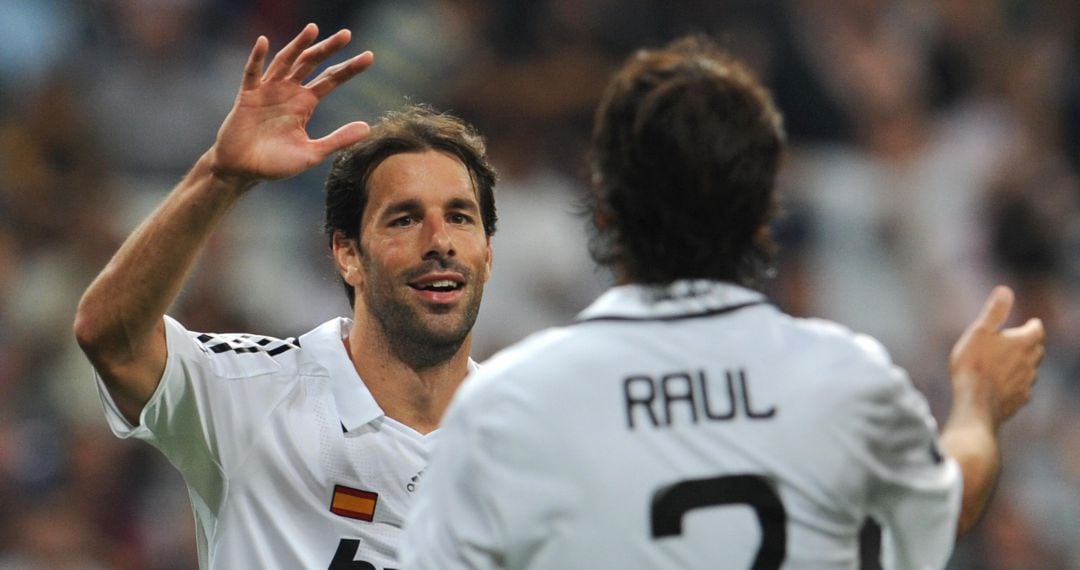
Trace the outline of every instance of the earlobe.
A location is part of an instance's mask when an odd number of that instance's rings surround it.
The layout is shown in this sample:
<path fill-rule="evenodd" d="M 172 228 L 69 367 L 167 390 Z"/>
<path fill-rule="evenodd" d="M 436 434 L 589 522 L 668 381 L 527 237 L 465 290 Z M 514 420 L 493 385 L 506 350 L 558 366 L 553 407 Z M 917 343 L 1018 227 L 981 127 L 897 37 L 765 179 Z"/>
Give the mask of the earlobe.
<path fill-rule="evenodd" d="M 358 248 L 355 240 L 347 237 L 339 231 L 334 234 L 332 245 L 333 254 L 339 275 L 350 285 L 357 286 L 362 274 L 359 270 L 360 262 Z"/>
<path fill-rule="evenodd" d="M 609 208 L 605 205 L 598 205 L 593 207 L 592 216 L 592 220 L 596 228 L 601 231 L 607 230 L 612 225 L 613 214 Z"/>
<path fill-rule="evenodd" d="M 493 249 L 492 251 L 490 236 L 488 240 L 486 260 L 484 268 L 483 282 L 487 282 L 490 277 L 492 269 L 493 259 Z"/>
<path fill-rule="evenodd" d="M 363 278 L 363 272 L 360 271 L 358 258 L 354 256 L 349 258 L 343 272 L 343 278 L 345 282 L 354 287 L 358 288 L 361 286 Z"/>

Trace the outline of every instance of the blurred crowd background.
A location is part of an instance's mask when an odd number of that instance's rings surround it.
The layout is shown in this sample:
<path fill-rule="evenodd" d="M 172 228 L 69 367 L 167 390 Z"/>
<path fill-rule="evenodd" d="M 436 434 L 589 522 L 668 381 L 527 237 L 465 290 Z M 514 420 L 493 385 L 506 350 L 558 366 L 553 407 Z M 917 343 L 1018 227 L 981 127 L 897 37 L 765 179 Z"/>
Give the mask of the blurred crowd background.
<path fill-rule="evenodd" d="M 495 269 L 476 330 L 475 355 L 479 359 L 539 328 L 566 322 L 609 282 L 588 260 L 577 200 L 588 183 L 584 158 L 593 107 L 610 72 L 639 45 L 658 45 L 687 32 L 707 33 L 749 62 L 776 94 L 792 144 L 781 178 L 785 212 L 774 229 L 783 247 L 767 290 L 777 305 L 798 315 L 828 317 L 882 339 L 943 419 L 949 405 L 948 352 L 995 282 L 1008 283 L 1019 292 L 1014 323 L 1038 315 L 1048 328 L 1048 351 L 1033 401 L 1004 429 L 1006 466 L 990 510 L 975 532 L 961 540 L 950 569 L 1080 569 L 1080 295 L 1080 2 L 1066 0 L 0 0 L 0 568 L 194 569 L 194 528 L 184 486 L 171 467 L 147 444 L 118 441 L 107 432 L 90 373 L 69 332 L 78 296 L 125 236 L 211 143 L 237 89 L 244 60 L 257 35 L 266 34 L 276 50 L 308 21 L 319 23 L 324 35 L 344 26 L 355 31 L 350 53 L 372 48 L 376 66 L 326 99 L 310 128 L 317 136 L 358 117 L 369 121 L 409 100 L 434 104 L 471 120 L 484 132 L 501 178 L 496 194 L 502 228 L 494 239 Z M 258 332 L 288 337 L 349 311 L 320 234 L 324 165 L 301 177 L 259 188 L 245 199 L 215 236 L 172 313 L 194 330 Z"/>

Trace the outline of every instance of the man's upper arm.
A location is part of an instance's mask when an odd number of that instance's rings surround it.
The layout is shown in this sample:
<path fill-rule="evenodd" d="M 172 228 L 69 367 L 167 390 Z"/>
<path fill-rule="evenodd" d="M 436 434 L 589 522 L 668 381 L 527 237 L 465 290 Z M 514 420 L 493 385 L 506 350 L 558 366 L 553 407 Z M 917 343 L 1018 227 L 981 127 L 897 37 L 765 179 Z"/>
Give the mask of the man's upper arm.
<path fill-rule="evenodd" d="M 156 391 L 165 371 L 168 353 L 165 325 L 164 320 L 158 323 L 145 346 L 140 348 L 136 356 L 123 362 L 108 361 L 98 358 L 88 351 L 88 356 L 93 364 L 102 385 L 108 392 L 116 408 L 131 425 L 138 426 L 142 410 Z"/>
<path fill-rule="evenodd" d="M 163 317 L 160 329 L 160 346 L 153 349 L 161 355 L 160 364 L 146 365 L 144 370 L 136 371 L 136 365 L 121 368 L 95 366 L 95 375 L 99 393 L 105 408 L 106 416 L 114 432 L 121 437 L 138 437 L 154 443 L 170 431 L 189 428 L 206 406 L 195 405 L 191 410 L 192 418 L 185 418 L 182 402 L 211 398 L 205 387 L 214 383 L 215 372 L 209 362 L 203 356 L 192 336 L 180 323 L 168 317 Z"/>

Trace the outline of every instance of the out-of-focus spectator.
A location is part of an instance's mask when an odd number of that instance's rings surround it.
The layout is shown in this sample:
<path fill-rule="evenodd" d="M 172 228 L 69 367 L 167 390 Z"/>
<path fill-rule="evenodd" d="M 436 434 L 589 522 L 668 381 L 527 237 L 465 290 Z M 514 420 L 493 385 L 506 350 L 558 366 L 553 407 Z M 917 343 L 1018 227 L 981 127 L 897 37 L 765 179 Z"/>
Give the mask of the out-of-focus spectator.
<path fill-rule="evenodd" d="M 0 570 L 104 570 L 113 566 L 107 564 L 103 553 L 106 548 L 96 530 L 75 512 L 69 497 L 58 492 L 57 496 L 50 497 L 25 505 L 18 516 L 20 523 L 16 526 L 12 549 L 0 555 Z"/>
<path fill-rule="evenodd" d="M 812 209 L 815 241 L 810 260 L 811 310 L 880 338 L 925 391 L 946 388 L 933 371 L 944 370 L 948 340 L 960 332 L 968 316 L 977 312 L 978 299 L 991 285 L 984 271 L 978 202 L 999 161 L 1008 154 L 1009 126 L 990 108 L 965 108 L 947 116 L 934 116 L 929 105 L 921 44 L 925 14 L 911 14 L 887 3 L 842 3 L 825 14 L 811 1 L 798 6 L 813 23 L 804 33 L 818 33 L 806 42 L 812 58 L 830 72 L 825 82 L 838 94 L 851 123 L 852 145 L 800 146 L 791 163 L 799 194 Z"/>
<path fill-rule="evenodd" d="M 83 22 L 77 3 L 63 0 L 4 0 L 0 5 L 0 102 L 9 105 L 32 97 L 49 77 L 51 70 L 78 49 L 80 27 Z"/>
<path fill-rule="evenodd" d="M 781 177 L 786 215 L 774 231 L 787 247 L 776 260 L 784 290 L 770 290 L 777 302 L 796 314 L 827 317 L 882 338 L 940 412 L 949 405 L 941 371 L 956 327 L 970 318 L 992 282 L 1004 281 L 1018 289 L 1018 318 L 1041 317 L 1048 328 L 1047 354 L 1033 401 L 1004 433 L 1006 461 L 992 515 L 959 545 L 952 569 L 1080 568 L 1080 418 L 1080 254 L 1080 2 L 983 2 L 972 0 L 811 0 L 680 2 L 657 0 L 326 0 L 319 2 L 252 0 L 0 0 L 0 505 L 0 567 L 193 568 L 192 516 L 178 476 L 161 458 L 136 446 L 88 434 L 103 427 L 89 371 L 70 336 L 76 298 L 123 236 L 207 145 L 236 91 L 235 77 L 256 34 L 267 34 L 275 45 L 310 18 L 326 31 L 350 26 L 356 47 L 377 53 L 367 80 L 333 95 L 312 119 L 313 133 L 355 118 L 370 120 L 410 99 L 455 111 L 483 127 L 502 175 L 497 204 L 508 229 L 495 239 L 494 272 L 476 331 L 477 356 L 487 355 L 537 328 L 565 321 L 606 281 L 581 254 L 585 223 L 574 216 L 574 199 L 589 181 L 582 152 L 600 83 L 631 49 L 693 31 L 706 32 L 755 65 L 776 93 L 795 149 Z M 259 329 L 290 337 L 340 310 L 339 282 L 330 270 L 319 225 L 323 169 L 283 183 L 238 207 L 214 240 L 175 311 L 194 326 L 215 330 Z M 312 219 L 309 232 L 277 219 Z M 300 307 L 293 314 L 262 309 Z"/>
<path fill-rule="evenodd" d="M 81 95 L 85 111 L 91 116 L 104 151 L 132 190 L 143 191 L 168 188 L 208 144 L 218 125 L 228 110 L 237 88 L 233 71 L 243 65 L 246 52 L 206 34 L 210 3 L 205 0 L 123 0 L 102 3 L 103 11 L 95 21 L 106 29 L 97 31 L 93 56 L 108 65 L 84 66 L 80 71 L 86 89 Z M 229 32 L 241 36 L 248 35 L 242 29 Z"/>

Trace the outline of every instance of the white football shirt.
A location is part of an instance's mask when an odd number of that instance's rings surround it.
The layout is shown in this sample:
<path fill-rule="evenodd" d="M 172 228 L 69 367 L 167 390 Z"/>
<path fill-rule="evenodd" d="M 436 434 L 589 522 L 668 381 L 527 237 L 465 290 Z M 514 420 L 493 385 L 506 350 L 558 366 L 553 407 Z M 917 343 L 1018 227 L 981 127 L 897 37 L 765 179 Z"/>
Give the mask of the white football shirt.
<path fill-rule="evenodd" d="M 440 442 L 405 530 L 401 566 L 408 569 L 723 568 L 857 568 L 858 533 L 869 516 L 884 527 L 883 554 L 888 568 L 943 568 L 951 552 L 960 504 L 961 481 L 958 466 L 938 451 L 936 427 L 925 400 L 877 342 L 826 321 L 795 319 L 767 304 L 762 294 L 736 286 L 703 281 L 683 281 L 665 289 L 622 285 L 605 293 L 570 326 L 544 331 L 495 356 L 461 386 L 441 426 Z"/>
<path fill-rule="evenodd" d="M 342 343 L 352 323 L 346 319 L 334 319 L 293 341 L 245 334 L 206 334 L 186 331 L 180 323 L 166 316 L 168 357 L 163 379 L 140 415 L 140 426 L 132 427 L 122 416 L 99 378 L 98 384 L 111 430 L 121 438 L 139 438 L 158 448 L 183 475 L 195 513 L 200 567 L 204 569 L 328 569 L 377 570 L 395 568 L 401 527 L 438 432 L 423 435 L 385 415 L 359 377 Z"/>

